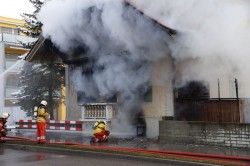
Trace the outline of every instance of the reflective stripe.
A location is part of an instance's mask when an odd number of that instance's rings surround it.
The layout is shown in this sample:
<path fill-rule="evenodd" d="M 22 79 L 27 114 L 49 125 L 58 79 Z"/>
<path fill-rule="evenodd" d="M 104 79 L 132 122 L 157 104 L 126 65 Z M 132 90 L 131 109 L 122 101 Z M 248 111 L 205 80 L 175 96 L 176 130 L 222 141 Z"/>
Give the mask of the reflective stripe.
<path fill-rule="evenodd" d="M 45 139 L 45 136 L 42 136 L 39 138 L 44 139 Z"/>
<path fill-rule="evenodd" d="M 40 140 L 41 138 L 42 137 L 37 137 L 37 140 Z"/>

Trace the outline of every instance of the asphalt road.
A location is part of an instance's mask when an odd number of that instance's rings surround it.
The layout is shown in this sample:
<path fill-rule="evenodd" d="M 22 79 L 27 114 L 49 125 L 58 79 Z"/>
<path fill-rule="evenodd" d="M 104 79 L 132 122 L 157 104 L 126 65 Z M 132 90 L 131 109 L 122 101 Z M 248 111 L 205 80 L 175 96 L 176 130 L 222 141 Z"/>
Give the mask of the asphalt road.
<path fill-rule="evenodd" d="M 77 165 L 86 166 L 95 166 L 99 165 L 104 166 L 168 166 L 187 165 L 185 164 L 190 165 L 190 163 L 172 163 L 168 161 L 168 162 L 155 162 L 147 161 L 149 160 L 144 161 L 141 159 L 136 160 L 134 159 L 122 158 L 110 157 L 90 156 L 80 156 L 66 155 L 47 153 L 34 152 L 19 150 L 10 149 L 10 148 L 4 146 L 0 146 L 0 166 L 79 166 Z"/>

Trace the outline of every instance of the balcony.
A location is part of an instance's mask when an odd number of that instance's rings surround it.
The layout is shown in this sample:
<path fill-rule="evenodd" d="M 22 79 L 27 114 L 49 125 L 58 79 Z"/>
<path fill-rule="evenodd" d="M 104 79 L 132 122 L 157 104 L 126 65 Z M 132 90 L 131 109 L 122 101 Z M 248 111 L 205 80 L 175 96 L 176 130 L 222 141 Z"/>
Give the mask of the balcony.
<path fill-rule="evenodd" d="M 85 120 L 92 120 L 99 119 L 106 120 L 110 120 L 116 117 L 117 113 L 117 111 L 116 104 L 106 103 L 93 103 L 89 104 L 86 104 L 82 105 L 82 119 Z"/>
<path fill-rule="evenodd" d="M 0 33 L 0 41 L 10 43 L 8 44 L 13 44 L 17 45 L 21 43 L 19 42 L 25 43 L 29 43 L 34 42 L 38 39 L 36 38 L 32 38 L 27 36 L 17 35 L 10 34 L 4 33 Z"/>

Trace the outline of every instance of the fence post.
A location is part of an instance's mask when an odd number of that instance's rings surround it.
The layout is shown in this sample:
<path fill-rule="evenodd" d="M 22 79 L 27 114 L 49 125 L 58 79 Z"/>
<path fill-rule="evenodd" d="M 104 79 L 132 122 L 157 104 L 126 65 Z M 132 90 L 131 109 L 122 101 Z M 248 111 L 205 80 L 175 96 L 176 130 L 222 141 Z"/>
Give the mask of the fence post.
<path fill-rule="evenodd" d="M 235 79 L 235 85 L 236 95 L 237 105 L 238 113 L 239 117 L 235 120 L 241 123 L 243 122 L 242 114 L 241 113 L 240 109 L 240 105 L 238 91 L 238 82 L 236 78 Z"/>

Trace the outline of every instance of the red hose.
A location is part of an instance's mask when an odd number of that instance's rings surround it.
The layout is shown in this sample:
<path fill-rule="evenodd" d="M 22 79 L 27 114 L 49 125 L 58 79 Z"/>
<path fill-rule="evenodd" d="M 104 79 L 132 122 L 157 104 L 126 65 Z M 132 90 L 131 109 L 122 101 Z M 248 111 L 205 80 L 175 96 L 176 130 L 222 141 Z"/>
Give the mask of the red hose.
<path fill-rule="evenodd" d="M 249 162 L 250 162 L 250 158 L 245 157 L 231 156 L 220 155 L 210 154 L 193 153 L 187 152 L 178 152 L 162 150 L 150 150 L 131 148 L 112 147 L 108 146 L 96 146 L 83 144 L 79 143 L 71 142 L 57 142 L 51 143 L 51 142 L 48 144 L 61 144 L 66 145 L 79 146 L 97 149 L 115 150 L 118 151 L 137 152 L 141 152 L 151 154 L 155 154 L 167 156 L 178 157 L 186 158 L 191 159 L 200 159 L 213 161 L 224 162 L 225 164 L 225 160 L 231 160 L 231 161 L 226 163 L 232 164 L 232 161 Z M 36 142 L 36 140 L 27 138 L 11 136 L 6 136 L 6 138 L 11 138 L 9 139 L 18 141 L 23 140 L 29 142 Z"/>

